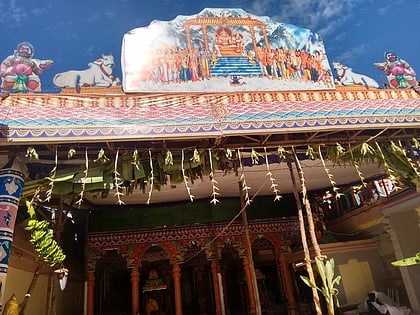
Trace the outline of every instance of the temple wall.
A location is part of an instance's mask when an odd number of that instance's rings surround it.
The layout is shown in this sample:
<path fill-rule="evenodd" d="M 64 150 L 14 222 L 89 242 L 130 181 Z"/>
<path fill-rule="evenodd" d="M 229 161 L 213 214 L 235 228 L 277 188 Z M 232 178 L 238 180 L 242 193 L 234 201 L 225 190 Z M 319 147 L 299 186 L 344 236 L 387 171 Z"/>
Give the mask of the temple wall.
<path fill-rule="evenodd" d="M 420 212 L 418 207 L 419 197 L 417 194 L 399 202 L 390 205 L 382 210 L 386 218 L 384 223 L 386 232 L 388 232 L 390 240 L 387 241 L 392 244 L 395 255 L 395 261 L 413 256 L 420 251 L 419 243 L 420 229 L 419 225 L 420 219 Z M 400 271 L 402 280 L 406 289 L 410 307 L 415 311 L 420 311 L 420 302 L 418 292 L 420 292 L 420 264 L 403 267 L 393 267 Z"/>
<path fill-rule="evenodd" d="M 359 251 L 356 253 L 344 253 L 338 254 L 335 258 L 337 271 L 342 277 L 342 281 L 341 285 L 343 291 L 340 295 L 340 304 L 358 304 L 363 302 L 366 298 L 368 293 L 374 290 L 377 291 L 383 291 L 385 286 L 384 279 L 384 271 L 382 267 L 382 263 L 380 258 L 377 254 L 377 250 L 372 249 L 364 251 Z"/>
<path fill-rule="evenodd" d="M 33 273 L 17 269 L 13 267 L 9 266 L 8 273 L 8 280 L 6 284 L 4 302 L 5 302 L 14 294 L 15 294 L 19 303 L 21 303 L 25 296 L 33 277 Z M 47 303 L 48 281 L 48 275 L 40 275 L 26 307 L 26 313 L 33 315 L 46 315 Z"/>
<path fill-rule="evenodd" d="M 327 256 L 328 259 L 334 258 L 335 264 L 335 276 L 341 275 L 341 279 L 340 284 L 336 287 L 339 291 L 337 296 L 341 306 L 348 305 L 357 305 L 363 302 L 369 292 L 373 290 L 381 291 L 385 288 L 384 271 L 381 258 L 378 254 L 379 242 L 372 240 L 364 240 L 344 242 L 340 242 L 325 244 L 320 244 L 322 254 Z M 289 257 L 289 262 L 294 266 L 303 260 L 303 251 L 292 253 Z M 312 249 L 311 257 L 315 256 Z"/>

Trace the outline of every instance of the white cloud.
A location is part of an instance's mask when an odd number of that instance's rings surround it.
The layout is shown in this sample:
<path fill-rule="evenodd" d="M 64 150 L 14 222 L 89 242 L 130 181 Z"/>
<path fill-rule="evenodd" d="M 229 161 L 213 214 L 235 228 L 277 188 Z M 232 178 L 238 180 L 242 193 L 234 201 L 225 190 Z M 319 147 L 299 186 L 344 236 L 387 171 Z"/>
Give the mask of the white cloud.
<path fill-rule="evenodd" d="M 31 9 L 28 9 L 28 5 L 25 5 L 24 1 L 12 0 L 0 3 L 0 10 L 2 17 L 0 20 L 0 26 L 7 27 L 12 27 L 17 24 L 21 23 L 34 17 L 38 18 L 43 15 L 55 5 L 56 0 L 50 0 L 46 2 L 39 3 Z M 31 3 L 32 6 L 32 0 Z"/>
<path fill-rule="evenodd" d="M 248 8 L 243 8 L 246 10 L 255 15 L 259 16 L 263 16 L 267 15 L 270 16 L 270 11 L 271 6 L 277 2 L 276 0 L 255 0 L 257 1 L 249 2 L 251 3 L 245 6 Z"/>
<path fill-rule="evenodd" d="M 16 0 L 12 0 L 8 2 L 7 2 L 0 7 L 0 11 L 2 12 L 2 16 L 7 18 L 8 20 L 13 22 L 14 23 L 19 23 L 23 21 L 27 16 L 27 11 L 23 6 L 19 6 L 18 3 L 21 3 Z"/>
<path fill-rule="evenodd" d="M 97 48 L 95 44 L 91 44 L 86 50 L 86 54 L 91 57 L 97 57 L 96 54 L 96 52 Z"/>
<path fill-rule="evenodd" d="M 244 9 L 253 14 L 260 15 L 268 15 L 274 20 L 280 22 L 288 23 L 307 28 L 324 36 L 330 34 L 337 27 L 344 24 L 348 19 L 352 17 L 353 9 L 357 6 L 365 2 L 367 0 L 319 0 L 315 1 L 311 0 L 287 0 L 283 1 L 267 0 L 254 0 L 250 2 L 243 2 Z"/>
<path fill-rule="evenodd" d="M 361 45 L 354 47 L 351 49 L 347 50 L 343 53 L 337 57 L 338 61 L 339 61 L 344 64 L 346 64 L 359 57 L 365 55 L 367 51 L 369 51 L 372 46 L 373 43 L 362 43 Z"/>
<path fill-rule="evenodd" d="M 397 10 L 404 7 L 406 2 L 405 0 L 401 0 L 397 1 L 396 0 L 386 3 L 380 3 L 384 5 L 382 6 L 377 9 L 379 14 L 382 15 L 384 15 L 395 9 Z"/>

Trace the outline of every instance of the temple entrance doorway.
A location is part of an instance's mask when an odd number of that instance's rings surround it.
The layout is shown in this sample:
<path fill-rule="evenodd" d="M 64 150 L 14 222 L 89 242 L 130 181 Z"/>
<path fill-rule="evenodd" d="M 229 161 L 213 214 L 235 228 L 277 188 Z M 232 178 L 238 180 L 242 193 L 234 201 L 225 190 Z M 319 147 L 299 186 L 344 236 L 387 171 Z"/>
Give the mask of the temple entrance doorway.
<path fill-rule="evenodd" d="M 244 273 L 242 260 L 239 256 L 237 249 L 227 245 L 222 251 L 220 263 L 220 269 L 223 276 L 223 296 L 226 315 L 238 315 L 249 314 L 249 304 L 247 286 Z"/>
<path fill-rule="evenodd" d="M 139 300 L 140 314 L 151 315 L 171 315 L 175 314 L 175 306 L 173 290 L 173 284 L 172 269 L 168 254 L 165 250 L 158 246 L 151 246 L 144 254 L 141 261 L 141 267 L 139 270 L 140 277 Z"/>
<path fill-rule="evenodd" d="M 283 288 L 281 275 L 273 244 L 267 238 L 259 238 L 253 243 L 252 247 L 254 264 L 258 287 L 262 314 L 269 314 L 284 315 L 288 314 L 285 296 L 285 292 Z"/>
<path fill-rule="evenodd" d="M 182 295 L 183 315 L 206 315 L 215 314 L 215 302 L 210 262 L 208 261 L 204 252 L 196 253 L 193 247 L 189 252 L 186 257 L 192 257 L 183 264 L 181 268 L 181 289 Z"/>
<path fill-rule="evenodd" d="M 131 310 L 131 287 L 130 274 L 126 266 L 126 262 L 116 250 L 106 250 L 102 258 L 96 263 L 95 286 L 95 315 L 103 315 L 130 314 Z"/>

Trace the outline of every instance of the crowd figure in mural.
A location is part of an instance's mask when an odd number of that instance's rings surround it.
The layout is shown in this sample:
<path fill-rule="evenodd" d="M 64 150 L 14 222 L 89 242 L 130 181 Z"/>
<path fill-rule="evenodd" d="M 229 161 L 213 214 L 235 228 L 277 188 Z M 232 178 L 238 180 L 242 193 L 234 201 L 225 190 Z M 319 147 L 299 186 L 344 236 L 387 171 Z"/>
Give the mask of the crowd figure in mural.
<path fill-rule="evenodd" d="M 152 59 L 139 75 L 139 80 L 157 83 L 172 83 L 195 82 L 213 78 L 212 71 L 217 65 L 221 56 L 232 56 L 236 55 L 247 60 L 249 67 L 260 67 L 260 77 L 265 77 L 271 79 L 290 80 L 315 83 L 329 87 L 333 87 L 331 72 L 324 67 L 325 56 L 323 52 L 317 51 L 310 53 L 304 49 L 300 49 L 282 47 L 278 48 L 269 48 L 261 46 L 257 46 L 255 51 L 245 49 L 243 45 L 243 38 L 233 33 L 228 33 L 228 28 L 224 27 L 220 33 L 216 33 L 216 38 L 213 51 L 209 51 L 202 41 L 190 49 L 176 46 L 162 47 L 151 53 Z M 242 38 L 236 43 L 232 44 L 235 37 Z"/>
<path fill-rule="evenodd" d="M 384 72 L 387 77 L 390 87 L 395 88 L 413 88 L 420 93 L 420 87 L 416 79 L 416 74 L 414 70 L 408 62 L 398 57 L 396 53 L 391 51 L 387 51 L 384 55 L 386 60 L 385 62 L 379 63 L 374 63 L 374 66 L 379 70 Z"/>
<path fill-rule="evenodd" d="M 34 48 L 32 44 L 28 42 L 20 42 L 17 46 L 13 54 L 4 59 L 0 65 L 0 77 L 2 78 L 2 82 L 1 86 L 4 94 L 7 94 L 12 91 L 17 92 L 39 92 L 41 89 L 41 82 L 39 77 L 44 70 L 50 68 L 53 62 L 52 60 L 45 60 L 33 59 L 34 52 Z"/>
<path fill-rule="evenodd" d="M 145 81 L 151 81 L 157 83 L 177 83 L 190 81 L 195 82 L 201 80 L 208 79 L 211 77 L 210 70 L 210 56 L 204 45 L 200 44 L 200 47 L 197 47 L 192 50 L 184 49 L 174 46 L 159 49 L 151 54 L 153 55 L 152 59 L 147 68 L 140 75 L 140 80 Z"/>
<path fill-rule="evenodd" d="M 325 59 L 325 55 L 319 51 L 316 51 L 312 54 L 304 49 L 300 50 L 299 49 L 282 47 L 278 48 L 265 48 L 257 45 L 256 59 L 261 71 L 262 75 L 272 79 L 279 79 L 303 81 L 309 82 L 320 83 L 327 85 L 331 85 L 331 76 L 330 71 L 324 68 L 323 63 Z"/>

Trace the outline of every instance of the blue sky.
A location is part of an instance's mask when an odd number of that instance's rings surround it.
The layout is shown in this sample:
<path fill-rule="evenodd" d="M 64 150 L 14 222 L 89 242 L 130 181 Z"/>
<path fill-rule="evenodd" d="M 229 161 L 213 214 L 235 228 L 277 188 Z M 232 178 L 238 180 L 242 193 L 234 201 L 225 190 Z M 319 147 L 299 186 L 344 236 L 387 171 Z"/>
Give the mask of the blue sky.
<path fill-rule="evenodd" d="M 420 42 L 419 25 L 420 1 L 408 0 L 251 0 L 200 1 L 164 0 L 143 1 L 136 0 L 36 0 L 12 0 L 0 2 L 0 31 L 1 37 L 0 56 L 1 60 L 12 54 L 17 44 L 23 41 L 30 41 L 35 48 L 35 58 L 55 60 L 53 66 L 41 75 L 43 92 L 52 92 L 56 89 L 52 82 L 53 74 L 73 69 L 77 70 L 86 68 L 88 63 L 98 58 L 103 54 L 113 53 L 117 64 L 115 74 L 122 78 L 120 62 L 123 35 L 134 28 L 146 26 L 153 20 L 171 21 L 178 15 L 193 15 L 205 8 L 241 8 L 252 14 L 271 17 L 274 21 L 283 22 L 310 29 L 322 36 L 329 62 L 338 61 L 352 68 L 354 72 L 365 74 L 380 82 L 387 79 L 373 66 L 373 62 L 384 62 L 384 51 L 390 50 L 395 51 L 399 57 L 409 62 L 420 78 Z"/>

